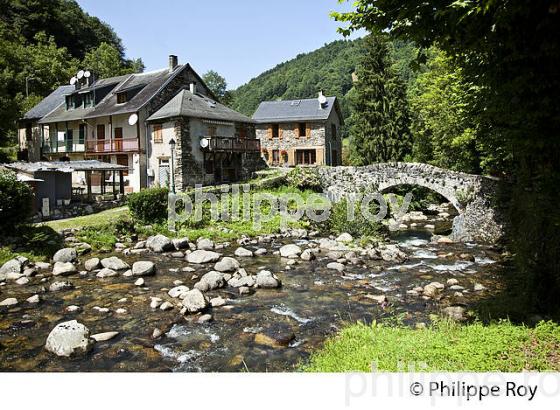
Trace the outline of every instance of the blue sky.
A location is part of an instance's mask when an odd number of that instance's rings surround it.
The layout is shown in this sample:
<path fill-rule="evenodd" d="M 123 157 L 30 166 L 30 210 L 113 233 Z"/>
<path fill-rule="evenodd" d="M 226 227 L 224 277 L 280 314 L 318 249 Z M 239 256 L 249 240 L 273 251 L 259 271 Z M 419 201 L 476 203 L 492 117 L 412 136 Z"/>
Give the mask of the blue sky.
<path fill-rule="evenodd" d="M 142 57 L 148 71 L 166 67 L 169 53 L 178 55 L 180 63 L 188 62 L 201 74 L 211 69 L 216 70 L 227 79 L 229 88 L 235 88 L 277 64 L 288 60 L 300 53 L 314 50 L 329 42 L 342 38 L 336 31 L 338 24 L 330 18 L 329 12 L 349 10 L 352 3 L 338 4 L 337 0 L 205 0 L 170 0 L 148 1 L 100 0 L 77 0 L 84 10 L 110 24 L 122 39 L 129 57 Z"/>

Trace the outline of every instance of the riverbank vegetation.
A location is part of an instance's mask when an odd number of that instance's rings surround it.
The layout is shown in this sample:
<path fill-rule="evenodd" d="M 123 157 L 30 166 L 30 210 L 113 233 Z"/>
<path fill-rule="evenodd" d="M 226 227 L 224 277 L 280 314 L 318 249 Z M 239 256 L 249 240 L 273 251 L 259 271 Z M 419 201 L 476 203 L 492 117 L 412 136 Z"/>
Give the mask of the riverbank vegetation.
<path fill-rule="evenodd" d="M 445 321 L 439 321 L 430 327 L 417 329 L 401 326 L 387 326 L 377 323 L 371 325 L 357 324 L 345 328 L 335 337 L 327 342 L 321 350 L 313 354 L 308 364 L 302 366 L 305 372 L 369 372 L 373 370 L 387 372 L 508 372 L 535 371 L 559 371 L 560 326 L 551 322 L 541 322 L 533 328 L 515 325 L 506 321 L 485 325 L 481 323 L 461 325 Z"/>

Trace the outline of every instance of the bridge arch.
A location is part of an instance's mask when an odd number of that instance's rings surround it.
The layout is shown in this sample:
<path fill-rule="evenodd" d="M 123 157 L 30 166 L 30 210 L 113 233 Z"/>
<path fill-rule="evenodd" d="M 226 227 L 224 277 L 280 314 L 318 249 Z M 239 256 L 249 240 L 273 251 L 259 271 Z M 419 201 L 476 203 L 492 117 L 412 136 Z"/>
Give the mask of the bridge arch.
<path fill-rule="evenodd" d="M 334 197 L 345 197 L 351 194 L 376 191 L 382 193 L 400 185 L 420 186 L 436 192 L 445 198 L 458 210 L 459 214 L 454 221 L 452 237 L 456 240 L 463 241 L 476 241 L 488 243 L 494 243 L 500 240 L 504 232 L 499 210 L 495 206 L 495 196 L 500 182 L 496 179 L 447 170 L 426 164 L 414 163 L 380 163 L 362 167 L 329 167 L 318 168 L 323 188 Z"/>

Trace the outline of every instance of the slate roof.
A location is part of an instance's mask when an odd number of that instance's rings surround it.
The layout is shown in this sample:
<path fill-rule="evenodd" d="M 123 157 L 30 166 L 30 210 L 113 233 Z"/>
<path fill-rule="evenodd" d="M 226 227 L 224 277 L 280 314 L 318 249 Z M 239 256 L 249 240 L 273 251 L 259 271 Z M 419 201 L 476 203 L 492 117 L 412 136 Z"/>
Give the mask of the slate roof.
<path fill-rule="evenodd" d="M 132 113 L 136 112 L 152 99 L 163 86 L 183 69 L 189 65 L 179 65 L 173 72 L 166 69 L 143 73 L 133 74 L 96 80 L 90 87 L 82 88 L 75 92 L 80 94 L 104 87 L 113 86 L 113 88 L 95 107 L 66 110 L 65 104 L 61 104 L 44 116 L 38 123 L 51 123 L 94 118 L 104 116 Z M 117 104 L 117 99 L 116 95 L 121 89 L 122 91 L 141 88 L 139 92 L 133 96 L 130 100 L 123 104 Z"/>
<path fill-rule="evenodd" d="M 228 107 L 200 94 L 193 94 L 187 90 L 182 90 L 159 110 L 149 117 L 147 121 L 153 121 L 176 117 L 191 117 L 195 118 L 235 122 L 250 123 L 255 122 L 248 117 L 235 111 Z"/>
<path fill-rule="evenodd" d="M 321 108 L 317 98 L 311 99 L 294 100 L 272 101 L 262 102 L 256 111 L 253 115 L 253 119 L 258 123 L 273 122 L 306 121 L 314 121 L 327 120 L 337 104 L 336 97 L 327 97 L 327 103 L 325 108 Z"/>
<path fill-rule="evenodd" d="M 64 85 L 60 86 L 30 110 L 24 114 L 23 119 L 29 120 L 42 118 L 61 104 L 65 102 L 65 95 L 70 94 L 74 90 L 74 86 L 70 85 Z"/>
<path fill-rule="evenodd" d="M 128 170 L 127 166 L 103 162 L 95 160 L 79 160 L 77 161 L 56 161 L 48 162 L 44 161 L 38 162 L 16 162 L 3 165 L 4 167 L 15 170 L 31 174 L 42 171 L 48 171 L 69 172 L 93 170 L 99 171 L 103 170 L 108 171 Z"/>

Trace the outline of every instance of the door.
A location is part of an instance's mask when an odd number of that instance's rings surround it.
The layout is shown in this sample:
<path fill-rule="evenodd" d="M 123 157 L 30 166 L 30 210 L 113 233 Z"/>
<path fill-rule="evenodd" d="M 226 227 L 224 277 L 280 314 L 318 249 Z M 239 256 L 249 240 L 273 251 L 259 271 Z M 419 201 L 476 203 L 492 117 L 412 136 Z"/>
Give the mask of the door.
<path fill-rule="evenodd" d="M 120 152 L 123 150 L 123 129 L 120 127 L 118 127 L 114 129 L 115 147 L 115 151 Z"/>
<path fill-rule="evenodd" d="M 169 187 L 169 177 L 170 169 L 169 160 L 167 159 L 160 159 L 159 162 L 159 168 L 158 172 L 159 178 L 159 185 L 162 187 Z"/>
<path fill-rule="evenodd" d="M 97 126 L 97 152 L 104 152 L 105 136 L 105 125 L 101 124 Z"/>

